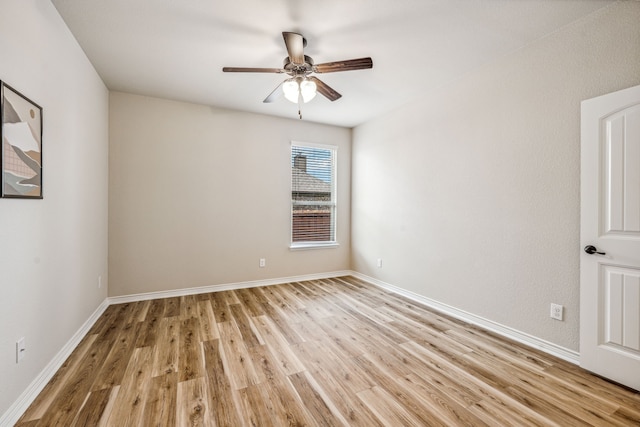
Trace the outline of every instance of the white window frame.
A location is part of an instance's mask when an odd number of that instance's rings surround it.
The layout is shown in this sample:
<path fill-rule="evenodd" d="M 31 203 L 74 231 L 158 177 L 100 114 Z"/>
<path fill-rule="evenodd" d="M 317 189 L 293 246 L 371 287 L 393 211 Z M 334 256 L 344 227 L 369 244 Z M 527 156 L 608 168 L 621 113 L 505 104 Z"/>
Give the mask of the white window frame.
<path fill-rule="evenodd" d="M 294 206 L 305 205 L 307 203 L 298 201 L 294 201 L 292 196 L 293 190 L 293 182 L 291 172 L 289 177 L 290 185 L 289 197 L 290 201 L 290 250 L 311 249 L 317 249 L 337 247 L 339 246 L 337 239 L 337 214 L 338 210 L 337 205 L 337 174 L 338 146 L 326 144 L 296 141 L 291 141 L 289 153 L 289 167 L 292 167 L 291 163 L 293 155 L 293 147 L 303 147 L 324 149 L 332 151 L 332 165 L 331 174 L 332 178 L 331 189 L 331 201 L 327 202 L 309 202 L 307 204 L 320 205 L 328 205 L 332 207 L 331 224 L 332 233 L 333 240 L 327 241 L 309 241 L 293 242 L 293 220 Z"/>

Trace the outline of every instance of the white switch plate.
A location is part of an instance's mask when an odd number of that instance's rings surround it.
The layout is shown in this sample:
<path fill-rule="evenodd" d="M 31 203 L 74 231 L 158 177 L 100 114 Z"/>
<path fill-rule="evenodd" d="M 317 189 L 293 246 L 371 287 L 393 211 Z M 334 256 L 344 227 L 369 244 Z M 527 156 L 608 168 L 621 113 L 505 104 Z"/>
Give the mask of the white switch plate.
<path fill-rule="evenodd" d="M 23 337 L 16 342 L 16 363 L 18 363 L 23 360 L 25 356 L 26 350 L 25 338 Z"/>

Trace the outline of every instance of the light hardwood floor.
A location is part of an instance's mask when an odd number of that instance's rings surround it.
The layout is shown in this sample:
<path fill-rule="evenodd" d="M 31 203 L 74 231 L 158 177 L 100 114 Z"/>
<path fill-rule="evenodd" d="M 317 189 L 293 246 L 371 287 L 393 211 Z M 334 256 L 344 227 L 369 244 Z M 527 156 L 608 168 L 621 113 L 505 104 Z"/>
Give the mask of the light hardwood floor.
<path fill-rule="evenodd" d="M 389 293 L 351 277 L 346 277 L 156 300 L 110 306 L 19 421 L 18 426 L 345 426 L 498 426 L 581 425 L 614 426 L 640 425 L 640 396 L 634 392 L 602 380 L 569 363 L 441 315 L 397 295 Z"/>

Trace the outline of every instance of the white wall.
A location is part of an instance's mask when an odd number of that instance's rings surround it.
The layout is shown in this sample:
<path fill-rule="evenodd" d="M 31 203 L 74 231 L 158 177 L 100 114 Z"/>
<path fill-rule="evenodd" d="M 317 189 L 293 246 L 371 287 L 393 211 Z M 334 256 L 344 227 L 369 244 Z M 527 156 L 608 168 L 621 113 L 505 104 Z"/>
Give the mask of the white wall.
<path fill-rule="evenodd" d="M 352 267 L 361 273 L 574 350 L 578 350 L 579 300 L 579 239 L 580 101 L 640 83 L 640 2 L 617 3 L 465 77 L 397 111 L 355 128 L 353 137 L 352 194 Z M 549 319 L 549 303 L 565 304 L 565 322 Z M 376 258 L 383 258 L 383 269 L 375 268 Z"/>
<path fill-rule="evenodd" d="M 107 268 L 108 93 L 104 85 L 50 2 L 38 0 L 3 1 L 0 16 L 0 78 L 43 107 L 43 200 L 0 199 L 0 416 L 4 413 L 96 309 L 106 297 Z M 15 341 L 25 336 L 27 347 L 26 359 L 19 364 L 15 364 Z M 104 286 L 98 290 L 97 275 L 102 275 Z"/>
<path fill-rule="evenodd" d="M 111 296 L 188 288 L 344 270 L 350 267 L 350 169 L 351 133 L 350 129 L 218 109 L 205 106 L 112 92 L 110 96 L 109 270 Z M 290 144 L 292 140 L 338 145 L 338 248 L 297 251 L 290 251 Z M 267 268 L 259 268 L 259 258 L 266 258 Z"/>

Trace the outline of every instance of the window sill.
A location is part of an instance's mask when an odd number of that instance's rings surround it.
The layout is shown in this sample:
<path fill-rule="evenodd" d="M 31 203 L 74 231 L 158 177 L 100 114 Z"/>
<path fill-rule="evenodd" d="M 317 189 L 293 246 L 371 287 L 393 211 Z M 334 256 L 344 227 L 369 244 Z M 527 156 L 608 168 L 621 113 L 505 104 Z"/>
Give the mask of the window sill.
<path fill-rule="evenodd" d="M 340 243 L 334 242 L 306 242 L 302 243 L 292 243 L 290 246 L 290 250 L 304 250 L 315 249 L 334 248 L 338 247 Z"/>

